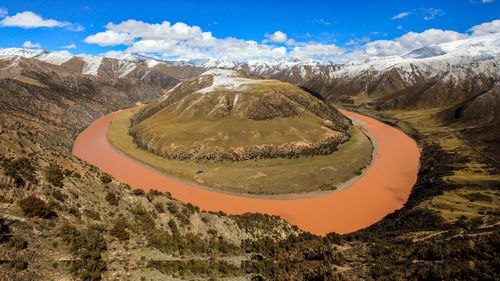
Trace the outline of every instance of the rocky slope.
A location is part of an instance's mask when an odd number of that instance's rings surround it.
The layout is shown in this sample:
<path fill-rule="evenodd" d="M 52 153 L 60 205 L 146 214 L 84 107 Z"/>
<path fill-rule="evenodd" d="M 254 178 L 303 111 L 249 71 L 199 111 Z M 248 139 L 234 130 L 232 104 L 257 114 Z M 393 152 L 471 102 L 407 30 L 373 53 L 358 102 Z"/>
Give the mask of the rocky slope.
<path fill-rule="evenodd" d="M 251 244 L 258 239 L 281 240 L 300 232 L 279 218 L 259 215 L 230 216 L 220 213 L 203 212 L 194 206 L 176 201 L 168 195 L 153 191 L 146 194 L 140 190 L 133 190 L 71 155 L 71 148 L 74 138 L 81 129 L 106 112 L 159 96 L 163 92 L 158 87 L 120 78 L 106 79 L 72 73 L 63 68 L 32 59 L 0 60 L 1 73 L 0 82 L 0 254 L 0 272 L 3 280 L 109 280 L 138 279 L 147 276 L 156 280 L 176 277 L 207 279 L 211 276 L 245 277 L 239 262 L 251 259 L 241 247 L 242 243 Z M 177 266 L 191 266 L 189 271 L 171 270 Z"/>
<path fill-rule="evenodd" d="M 140 146 L 169 159 L 216 160 L 242 160 L 283 157 L 294 158 L 306 155 L 324 155 L 333 153 L 339 144 L 350 139 L 347 131 L 351 122 L 321 100 L 293 85 L 273 80 L 262 80 L 250 79 L 235 71 L 218 69 L 214 69 L 206 72 L 197 78 L 181 83 L 164 95 L 161 99 L 147 106 L 132 119 L 133 126 L 130 132 Z"/>
<path fill-rule="evenodd" d="M 178 62 L 173 62 L 163 61 L 137 54 L 126 54 L 116 57 L 90 56 L 75 56 L 66 52 L 50 52 L 39 49 L 30 49 L 8 48 L 6 49 L 0 49 L 0 60 L 14 60 L 22 58 L 28 58 L 44 62 L 48 64 L 60 66 L 64 69 L 72 73 L 99 77 L 104 79 L 125 78 L 139 81 L 162 88 L 170 88 L 176 85 L 182 79 L 189 78 L 200 74 L 203 70 L 191 64 Z"/>
<path fill-rule="evenodd" d="M 46 139 L 59 147 L 71 147 L 73 139 L 79 131 L 86 127 L 90 122 L 107 112 L 131 105 L 136 101 L 153 99 L 163 94 L 161 88 L 132 79 L 106 78 L 81 75 L 68 71 L 62 67 L 31 59 L 15 58 L 16 59 L 0 60 L 0 106 L 5 119 L 2 123 L 2 128 L 7 123 L 25 123 L 30 126 L 46 126 L 54 131 L 42 130 L 27 130 L 27 134 L 37 132 L 51 137 Z M 69 133 L 54 134 L 55 131 L 59 131 L 61 127 L 65 128 Z"/>

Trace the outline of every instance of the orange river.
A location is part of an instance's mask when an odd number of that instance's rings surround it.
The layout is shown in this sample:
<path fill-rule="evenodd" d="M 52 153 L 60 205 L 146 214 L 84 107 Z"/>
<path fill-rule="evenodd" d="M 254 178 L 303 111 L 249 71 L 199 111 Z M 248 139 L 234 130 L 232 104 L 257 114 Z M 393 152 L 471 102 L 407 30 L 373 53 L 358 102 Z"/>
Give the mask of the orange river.
<path fill-rule="evenodd" d="M 399 130 L 374 119 L 357 113 L 342 111 L 344 115 L 356 120 L 374 139 L 377 147 L 374 159 L 363 175 L 349 187 L 340 191 L 324 194 L 311 198 L 289 199 L 266 199 L 246 197 L 213 191 L 195 186 L 168 176 L 117 151 L 107 141 L 107 131 L 111 120 L 124 111 L 117 111 L 100 118 L 94 122 L 78 136 L 74 144 L 73 154 L 111 175 L 121 182 L 129 184 L 133 188 L 154 189 L 171 193 L 173 197 L 186 203 L 191 203 L 206 211 L 221 211 L 231 214 L 240 214 L 250 212 L 266 213 L 279 216 L 302 229 L 318 235 L 324 235 L 330 232 L 349 233 L 366 227 L 380 220 L 388 214 L 402 207 L 408 198 L 411 190 L 416 181 L 419 164 L 420 151 L 415 141 Z"/>

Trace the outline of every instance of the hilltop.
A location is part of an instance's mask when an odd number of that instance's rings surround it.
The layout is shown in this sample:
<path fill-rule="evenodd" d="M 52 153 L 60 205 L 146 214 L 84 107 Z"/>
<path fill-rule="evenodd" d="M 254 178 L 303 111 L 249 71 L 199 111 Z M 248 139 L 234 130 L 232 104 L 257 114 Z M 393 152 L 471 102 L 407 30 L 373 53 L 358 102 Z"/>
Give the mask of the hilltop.
<path fill-rule="evenodd" d="M 147 106 L 132 119 L 133 125 L 130 132 L 139 145 L 157 154 L 171 159 L 212 160 L 243 160 L 280 157 L 293 158 L 308 155 L 324 155 L 333 153 L 338 145 L 349 140 L 348 130 L 351 122 L 321 100 L 293 85 L 274 80 L 264 80 L 250 79 L 235 71 L 214 69 L 204 73 L 196 79 L 181 83 L 157 101 Z"/>
<path fill-rule="evenodd" d="M 253 79 L 233 70 L 211 69 L 196 78 L 183 81 L 167 92 L 159 99 L 141 108 L 135 108 L 122 114 L 113 121 L 108 132 L 108 138 L 115 148 L 165 173 L 214 189 L 250 195 L 278 195 L 295 196 L 311 192 L 334 191 L 349 180 L 360 175 L 372 158 L 372 146 L 370 139 L 335 108 L 326 104 L 322 99 L 294 85 L 274 80 Z"/>

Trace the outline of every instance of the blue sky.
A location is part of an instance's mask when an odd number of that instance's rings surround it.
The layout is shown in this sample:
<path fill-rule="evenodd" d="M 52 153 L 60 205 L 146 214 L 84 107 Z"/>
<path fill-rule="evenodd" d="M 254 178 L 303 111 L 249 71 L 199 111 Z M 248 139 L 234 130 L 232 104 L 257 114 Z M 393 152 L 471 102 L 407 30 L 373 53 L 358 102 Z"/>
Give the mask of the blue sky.
<path fill-rule="evenodd" d="M 493 21 L 500 18 L 500 0 L 453 0 L 431 1 L 416 0 L 366 1 L 268 1 L 75 1 L 35 1 L 1 0 L 0 5 L 0 47 L 38 46 L 50 50 L 61 50 L 63 46 L 77 46 L 68 50 L 76 54 L 101 54 L 110 51 L 133 51 L 153 53 L 161 57 L 199 58 L 205 56 L 220 58 L 251 58 L 270 57 L 274 58 L 289 57 L 294 49 L 293 57 L 339 59 L 348 59 L 355 55 L 392 55 L 419 46 L 408 42 L 421 40 L 421 44 L 440 43 L 471 35 L 470 28 L 485 23 L 491 24 L 484 27 L 491 32 L 499 31 Z M 425 35 L 409 37 L 405 42 L 396 41 L 410 32 Z M 174 28 L 173 32 L 168 31 L 176 22 L 184 23 L 188 28 Z M 442 33 L 423 34 L 431 28 L 450 32 Z M 136 25 L 118 26 L 122 21 L 135 20 Z M 88 37 L 107 31 L 106 36 L 92 39 Z M 382 47 L 386 50 L 374 49 L 367 51 L 369 47 Z M 168 20 L 169 25 L 153 26 Z M 116 25 L 110 28 L 105 26 L 110 22 Z M 159 34 L 156 28 L 167 31 Z M 224 40 L 231 36 L 236 40 Z"/>

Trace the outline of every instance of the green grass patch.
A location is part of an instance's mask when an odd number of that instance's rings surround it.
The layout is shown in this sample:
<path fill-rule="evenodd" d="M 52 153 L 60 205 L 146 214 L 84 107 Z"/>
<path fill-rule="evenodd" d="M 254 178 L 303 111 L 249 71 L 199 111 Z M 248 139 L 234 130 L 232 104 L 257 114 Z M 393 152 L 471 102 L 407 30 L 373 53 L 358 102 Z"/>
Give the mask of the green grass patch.
<path fill-rule="evenodd" d="M 422 207 L 439 212 L 443 218 L 449 221 L 454 222 L 463 216 L 468 219 L 471 219 L 481 217 L 490 214 L 498 213 L 500 204 L 498 199 L 500 194 L 499 194 L 498 190 L 488 189 L 482 189 L 462 188 L 457 190 L 445 192 L 443 195 L 437 196 L 423 203 Z"/>

